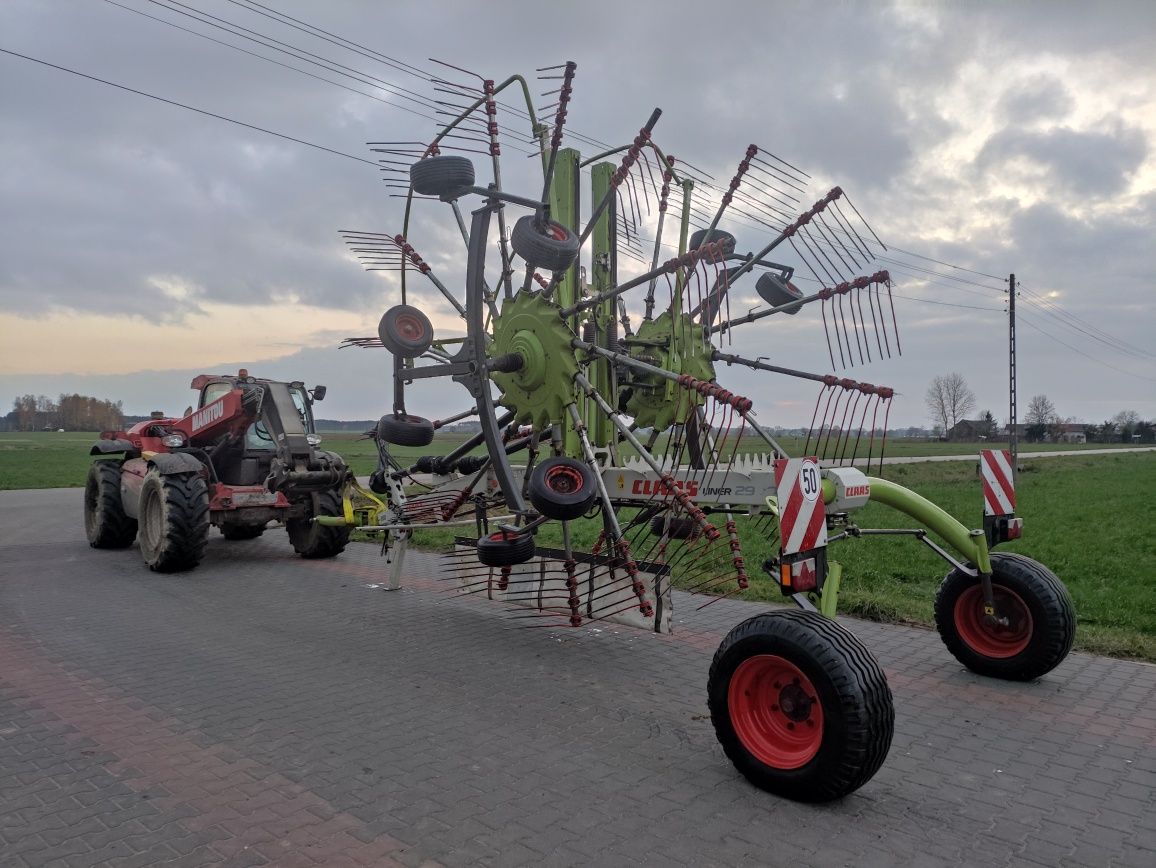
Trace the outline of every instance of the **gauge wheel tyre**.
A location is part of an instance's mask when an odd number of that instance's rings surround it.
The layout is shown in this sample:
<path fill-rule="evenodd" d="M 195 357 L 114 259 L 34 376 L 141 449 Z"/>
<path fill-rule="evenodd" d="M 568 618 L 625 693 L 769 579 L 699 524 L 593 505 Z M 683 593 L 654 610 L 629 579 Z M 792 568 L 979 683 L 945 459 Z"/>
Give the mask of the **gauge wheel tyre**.
<path fill-rule="evenodd" d="M 387 443 L 401 446 L 422 447 L 430 444 L 434 438 L 434 430 L 433 423 L 429 420 L 418 416 L 386 414 L 380 418 L 377 427 L 376 434 L 378 439 Z"/>
<path fill-rule="evenodd" d="M 701 535 L 702 529 L 698 522 L 688 516 L 676 517 L 664 515 L 657 515 L 651 519 L 650 526 L 651 533 L 656 536 L 666 536 L 671 539 L 681 540 L 694 539 Z"/>
<path fill-rule="evenodd" d="M 542 462 L 535 467 L 529 482 L 528 497 L 539 513 L 548 518 L 558 520 L 570 520 L 578 518 L 585 514 L 593 504 L 598 494 L 594 473 L 586 463 L 569 458 L 557 457 Z"/>
<path fill-rule="evenodd" d="M 942 640 L 950 652 L 967 668 L 979 674 L 1015 681 L 1033 680 L 1052 670 L 1068 655 L 1074 641 L 1076 622 L 1073 603 L 1063 583 L 1045 566 L 1027 557 L 1012 553 L 993 553 L 991 557 L 993 594 L 997 618 L 1007 622 L 994 624 L 984 620 L 982 588 L 977 578 L 957 569 L 950 572 L 941 585 L 935 601 L 935 621 Z"/>
<path fill-rule="evenodd" d="M 712 257 L 710 261 L 719 262 L 735 252 L 737 242 L 734 235 L 716 228 L 710 235 L 710 243 L 722 244 L 723 256 L 719 258 Z M 707 229 L 700 229 L 691 234 L 688 240 L 688 250 L 696 250 L 700 248 L 706 239 Z"/>
<path fill-rule="evenodd" d="M 527 562 L 535 555 L 535 539 L 531 533 L 512 535 L 499 531 L 477 541 L 477 553 L 479 562 L 488 567 L 502 567 L 513 566 Z"/>
<path fill-rule="evenodd" d="M 894 730 L 893 698 L 882 669 L 864 645 L 845 628 L 816 612 L 786 611 L 757 615 L 732 629 L 718 648 L 711 665 L 708 681 L 708 703 L 716 734 L 724 750 L 740 772 L 757 787 L 797 801 L 822 802 L 844 797 L 864 784 L 876 773 L 888 753 Z"/>
<path fill-rule="evenodd" d="M 124 548 L 131 545 L 137 534 L 138 524 L 136 520 L 127 516 L 124 511 L 120 491 L 121 469 L 118 461 L 97 461 L 90 466 L 85 487 L 84 512 L 85 533 L 90 545 L 95 548 L 108 549 Z"/>
<path fill-rule="evenodd" d="M 573 232 L 561 224 L 550 220 L 546 225 L 544 234 L 535 225 L 533 215 L 525 215 L 515 223 L 511 237 L 511 247 L 532 268 L 552 272 L 564 271 L 572 265 L 578 257 L 579 247 L 579 239 Z"/>
<path fill-rule="evenodd" d="M 204 478 L 195 474 L 179 474 L 163 475 L 155 469 L 147 473 L 141 488 L 139 508 L 138 532 L 141 554 L 152 571 L 169 573 L 190 570 L 196 567 L 202 559 L 207 545 L 210 524 L 208 490 Z"/>
<path fill-rule="evenodd" d="M 475 180 L 475 171 L 471 160 L 467 157 L 451 155 L 439 155 L 425 158 L 410 165 L 410 176 L 411 184 L 415 192 L 421 195 L 455 198 L 466 188 L 474 186 Z"/>
<path fill-rule="evenodd" d="M 348 543 L 351 527 L 321 525 L 310 520 L 314 515 L 335 516 L 343 515 L 342 501 L 340 495 L 332 491 L 325 491 L 316 495 L 317 501 L 317 509 L 315 513 L 312 499 L 306 501 L 306 514 L 305 518 L 289 519 L 286 524 L 289 539 L 295 551 L 305 559 L 320 559 L 333 557 L 341 553 Z"/>
<path fill-rule="evenodd" d="M 433 340 L 433 327 L 427 316 L 419 309 L 410 305 L 397 305 L 388 309 L 381 317 L 378 328 L 378 335 L 384 347 L 400 357 L 410 359 L 419 357 L 429 349 Z"/>

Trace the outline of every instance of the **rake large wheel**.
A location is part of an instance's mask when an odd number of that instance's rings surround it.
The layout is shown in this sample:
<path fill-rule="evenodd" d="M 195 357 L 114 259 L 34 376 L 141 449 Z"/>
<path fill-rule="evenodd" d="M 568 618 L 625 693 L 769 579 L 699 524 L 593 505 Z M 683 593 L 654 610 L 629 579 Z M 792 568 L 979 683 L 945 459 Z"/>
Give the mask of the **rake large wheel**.
<path fill-rule="evenodd" d="M 422 447 L 430 444 L 434 438 L 434 430 L 433 423 L 429 420 L 421 417 L 410 415 L 396 415 L 388 414 L 381 417 L 376 428 L 376 435 L 379 440 L 395 445 L 415 447 Z"/>
<path fill-rule="evenodd" d="M 147 474 L 141 488 L 139 511 L 139 538 L 141 554 L 150 568 L 157 572 L 179 572 L 194 569 L 203 558 L 207 543 L 209 527 L 209 501 L 206 481 L 197 474 L 180 474 L 164 475 L 154 469 Z"/>
<path fill-rule="evenodd" d="M 986 676 L 1018 681 L 1033 680 L 1054 669 L 1068 654 L 1073 644 L 1076 624 L 1073 604 L 1063 584 L 1048 568 L 1032 559 L 1014 553 L 994 553 L 991 557 L 995 620 L 985 618 L 982 588 L 977 579 L 957 569 L 948 574 L 941 585 L 935 601 L 935 620 L 940 635 L 949 651 L 970 670 Z"/>
<path fill-rule="evenodd" d="M 811 611 L 785 611 L 759 615 L 733 628 L 715 653 L 708 680 L 708 701 L 716 735 L 733 764 L 754 786 L 798 801 L 821 802 L 841 798 L 862 786 L 875 774 L 887 755 L 895 726 L 892 696 L 881 668 L 861 641 L 835 622 Z"/>
<path fill-rule="evenodd" d="M 129 547 L 137 536 L 138 522 L 124 513 L 120 491 L 121 469 L 118 461 L 97 461 L 90 466 L 85 487 L 84 510 L 85 533 L 90 545 L 95 548 L 112 549 Z"/>
<path fill-rule="evenodd" d="M 383 346 L 398 356 L 408 359 L 419 357 L 429 349 L 433 340 L 433 327 L 427 316 L 418 308 L 408 305 L 396 305 L 385 312 L 379 322 L 378 333 Z"/>

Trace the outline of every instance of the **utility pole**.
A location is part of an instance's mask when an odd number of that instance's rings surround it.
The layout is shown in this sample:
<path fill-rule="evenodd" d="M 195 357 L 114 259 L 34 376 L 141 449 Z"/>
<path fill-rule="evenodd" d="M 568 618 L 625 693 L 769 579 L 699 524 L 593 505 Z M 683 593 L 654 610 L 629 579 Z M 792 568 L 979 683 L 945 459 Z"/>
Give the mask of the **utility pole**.
<path fill-rule="evenodd" d="M 1015 312 L 1016 282 L 1015 273 L 1009 275 L 1009 297 L 1008 304 L 1009 326 L 1009 439 L 1012 474 L 1012 483 L 1015 484 L 1018 471 L 1018 439 L 1017 416 L 1016 375 L 1016 339 Z"/>

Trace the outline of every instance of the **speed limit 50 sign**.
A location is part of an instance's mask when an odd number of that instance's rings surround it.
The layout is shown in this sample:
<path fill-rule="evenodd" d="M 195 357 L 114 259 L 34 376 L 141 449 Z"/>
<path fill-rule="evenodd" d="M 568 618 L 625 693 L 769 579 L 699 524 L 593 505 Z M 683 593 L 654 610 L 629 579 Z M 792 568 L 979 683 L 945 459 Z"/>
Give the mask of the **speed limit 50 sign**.
<path fill-rule="evenodd" d="M 784 556 L 827 546 L 825 510 L 822 497 L 822 478 L 817 459 L 813 457 L 781 459 L 775 461 L 775 477 L 780 513 L 781 551 Z"/>

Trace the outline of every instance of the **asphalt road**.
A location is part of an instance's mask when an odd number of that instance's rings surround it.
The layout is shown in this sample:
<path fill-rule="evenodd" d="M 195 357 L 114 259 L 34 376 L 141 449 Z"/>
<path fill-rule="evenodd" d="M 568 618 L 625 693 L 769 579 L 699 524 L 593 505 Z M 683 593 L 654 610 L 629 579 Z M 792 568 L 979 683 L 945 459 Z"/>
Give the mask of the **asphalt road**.
<path fill-rule="evenodd" d="M 896 698 L 897 731 L 890 755 L 875 779 L 840 803 L 805 807 L 749 787 L 724 758 L 706 716 L 705 685 L 710 656 L 728 628 L 764 607 L 726 600 L 699 611 L 700 599 L 676 594 L 676 633 L 667 637 L 620 628 L 532 629 L 487 601 L 448 594 L 435 555 L 413 557 L 405 590 L 384 593 L 377 547 L 356 544 L 334 561 L 301 561 L 278 529 L 250 542 L 228 542 L 214 533 L 204 564 L 187 575 L 152 575 L 135 550 L 95 551 L 82 538 L 80 489 L 0 492 L 0 864 L 7 868 L 55 865 L 595 865 L 1153 865 L 1156 860 L 1156 667 L 1075 654 L 1038 683 L 1006 684 L 962 670 L 931 631 L 846 620 L 883 663 Z"/>

